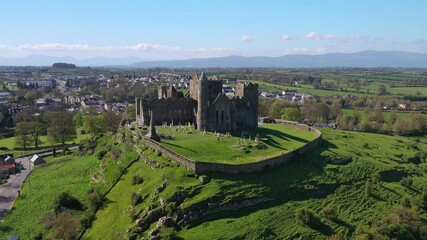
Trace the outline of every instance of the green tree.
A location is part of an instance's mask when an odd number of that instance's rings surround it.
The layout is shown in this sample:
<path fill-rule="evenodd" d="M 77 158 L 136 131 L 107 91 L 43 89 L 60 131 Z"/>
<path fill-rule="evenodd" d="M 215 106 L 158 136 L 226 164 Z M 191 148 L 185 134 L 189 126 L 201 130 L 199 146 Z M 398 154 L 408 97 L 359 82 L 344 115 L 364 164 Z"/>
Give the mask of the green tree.
<path fill-rule="evenodd" d="M 384 84 L 380 84 L 378 87 L 377 91 L 377 95 L 381 96 L 386 94 L 387 92 L 386 86 Z"/>
<path fill-rule="evenodd" d="M 105 124 L 103 115 L 85 115 L 83 118 L 83 128 L 89 133 L 93 136 L 96 136 L 105 131 Z"/>
<path fill-rule="evenodd" d="M 301 120 L 301 114 L 299 109 L 297 108 L 285 108 L 283 112 L 284 112 L 281 117 L 282 119 L 292 121 L 297 121 L 297 122 Z"/>
<path fill-rule="evenodd" d="M 15 144 L 25 149 L 33 143 L 33 139 L 31 135 L 31 130 L 32 132 L 31 125 L 28 123 L 30 122 L 21 122 L 17 124 L 15 128 L 16 133 Z"/>
<path fill-rule="evenodd" d="M 123 118 L 126 120 L 131 120 L 135 119 L 136 115 L 136 108 L 134 104 L 131 104 L 126 107 L 125 112 Z"/>
<path fill-rule="evenodd" d="M 114 133 L 116 131 L 120 124 L 122 117 L 117 114 L 113 111 L 106 111 L 102 113 L 103 119 L 104 121 L 105 131 Z"/>
<path fill-rule="evenodd" d="M 405 120 L 398 118 L 395 122 L 393 126 L 393 130 L 394 134 L 400 135 L 404 135 L 407 131 L 407 122 Z"/>
<path fill-rule="evenodd" d="M 74 124 L 72 115 L 67 112 L 53 112 L 49 114 L 49 127 L 47 130 L 48 136 L 51 142 L 54 143 L 60 143 L 65 146 L 65 142 L 73 140 L 76 138 L 76 129 L 75 124 Z"/>
<path fill-rule="evenodd" d="M 30 132 L 32 139 L 32 141 L 34 145 L 36 148 L 42 143 L 40 139 L 40 137 L 43 131 L 43 126 L 41 123 L 37 122 L 28 122 L 30 129 L 31 129 Z"/>
<path fill-rule="evenodd" d="M 73 116 L 73 120 L 76 127 L 82 127 L 83 125 L 83 113 L 80 111 L 79 111 Z"/>
<path fill-rule="evenodd" d="M 419 113 L 415 114 L 413 112 L 410 116 L 409 121 L 409 129 L 410 131 L 415 133 L 419 133 L 425 130 L 427 126 L 425 117 L 421 114 Z"/>
<path fill-rule="evenodd" d="M 271 105 L 268 115 L 269 117 L 276 118 L 280 118 L 282 114 L 283 109 L 285 106 L 285 105 L 284 101 L 280 100 L 275 100 Z"/>

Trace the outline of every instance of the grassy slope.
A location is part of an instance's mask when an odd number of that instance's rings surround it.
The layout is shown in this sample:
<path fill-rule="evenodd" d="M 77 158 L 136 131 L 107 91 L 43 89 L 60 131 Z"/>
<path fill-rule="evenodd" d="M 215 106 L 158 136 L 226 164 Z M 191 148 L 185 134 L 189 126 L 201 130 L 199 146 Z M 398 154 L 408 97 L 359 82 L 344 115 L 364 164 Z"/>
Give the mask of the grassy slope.
<path fill-rule="evenodd" d="M 246 153 L 239 147 L 239 142 L 243 140 L 239 137 L 226 138 L 224 135 L 218 143 L 215 133 L 207 133 L 204 135 L 199 132 L 194 132 L 190 134 L 183 130 L 179 132 L 174 131 L 170 128 L 158 128 L 158 133 L 165 133 L 176 136 L 174 140 L 162 139 L 162 144 L 182 155 L 196 161 L 222 162 L 234 164 L 257 161 L 269 156 L 274 156 L 292 150 L 301 146 L 310 140 L 314 139 L 315 135 L 312 133 L 294 128 L 286 125 L 278 124 L 262 124 L 258 130 L 252 134 L 251 138 L 254 139 L 258 132 L 260 138 L 270 138 L 265 143 L 266 149 L 258 149 L 255 147 L 250 148 L 250 153 Z M 254 140 L 245 140 L 245 144 L 254 143 Z"/>
<path fill-rule="evenodd" d="M 87 205 L 86 193 L 89 188 L 90 179 L 93 172 L 98 169 L 99 161 L 93 156 L 78 157 L 70 156 L 53 158 L 51 157 L 45 158 L 49 166 L 36 166 L 26 181 L 21 191 L 21 195 L 16 201 L 11 212 L 0 226 L 0 238 L 4 239 L 9 235 L 20 235 L 21 237 L 28 236 L 28 231 L 33 238 L 38 232 L 41 232 L 43 227 L 40 221 L 44 215 L 52 209 L 55 198 L 64 191 L 69 193 Z M 30 185 L 31 187 L 31 195 L 30 192 Z M 68 161 L 63 159 L 69 159 Z"/>
<path fill-rule="evenodd" d="M 336 233 L 341 233 L 347 239 L 358 225 L 369 225 L 388 214 L 403 196 L 407 196 L 414 204 L 427 184 L 426 162 L 417 165 L 407 161 L 408 157 L 414 156 L 418 150 L 412 148 L 416 146 L 422 151 L 426 151 L 427 147 L 407 138 L 365 133 L 351 132 L 323 129 L 325 142 L 319 149 L 315 150 L 295 161 L 265 172 L 237 175 L 214 173 L 206 174 L 211 180 L 207 185 L 202 185 L 183 168 L 148 151 L 143 154 L 156 161 L 161 167 L 151 168 L 141 161 L 136 162 L 113 190 L 107 195 L 108 203 L 97 215 L 97 219 L 83 239 L 103 239 L 108 238 L 125 239 L 127 228 L 133 225 L 129 216 L 130 208 L 130 194 L 139 190 L 141 195 L 147 197 L 142 203 L 133 209 L 137 211 L 153 205 L 158 206 L 159 198 L 168 199 L 174 192 L 196 187 L 200 190 L 185 200 L 179 207 L 185 211 L 209 210 L 208 203 L 214 203 L 222 206 L 247 199 L 266 197 L 274 200 L 252 207 L 247 207 L 237 211 L 214 214 L 202 218 L 192 226 L 181 230 L 177 234 L 185 239 L 286 239 L 290 238 L 313 239 L 324 239 Z M 294 212 L 301 207 L 311 208 L 320 218 L 317 230 L 301 226 L 295 221 Z M 327 155 L 352 156 L 352 162 L 346 165 L 335 165 L 327 164 L 319 157 Z M 322 217 L 321 210 L 330 204 L 337 210 L 337 220 L 332 221 Z M 365 196 L 365 182 L 379 174 L 381 178 L 373 183 L 373 188 L 371 197 Z M 400 185 L 399 181 L 403 175 L 411 176 L 414 182 L 410 188 Z M 166 178 L 168 182 L 166 189 L 155 198 L 153 193 L 155 186 L 159 186 Z M 145 179 L 143 185 L 131 185 L 132 177 L 138 173 Z M 424 212 L 422 218 L 427 222 L 427 216 Z"/>
<path fill-rule="evenodd" d="M 83 239 L 123 239 L 126 234 L 126 230 L 132 223 L 129 213 L 132 208 L 130 206 L 132 192 L 139 192 L 141 196 L 146 196 L 152 193 L 155 187 L 159 185 L 167 178 L 167 188 L 154 199 L 144 201 L 144 202 L 133 209 L 142 209 L 150 205 L 154 202 L 158 202 L 160 197 L 165 199 L 173 195 L 177 188 L 190 187 L 198 184 L 198 180 L 193 177 L 188 177 L 188 171 L 181 167 L 164 167 L 155 169 L 151 168 L 141 160 L 135 163 L 129 168 L 127 172 L 107 196 L 107 205 L 97 212 L 96 220 L 91 228 L 84 235 Z M 145 152 L 146 156 L 157 161 L 164 166 L 167 166 L 172 163 L 149 152 Z M 132 185 L 132 178 L 136 175 L 140 176 L 145 180 L 141 185 Z"/>
<path fill-rule="evenodd" d="M 300 237 L 304 239 L 311 238 L 325 238 L 335 233 L 340 233 L 348 237 L 358 224 L 367 225 L 389 213 L 391 208 L 403 196 L 407 196 L 415 203 L 420 191 L 424 190 L 427 185 L 427 174 L 422 169 L 427 167 L 427 162 L 417 165 L 410 163 L 397 163 L 415 154 L 415 150 L 406 147 L 413 143 L 404 138 L 373 134 L 337 131 L 324 129 L 324 136 L 326 140 L 323 149 L 319 149 L 320 154 L 335 154 L 350 155 L 354 158 L 350 164 L 342 166 L 326 164 L 318 158 L 319 152 L 313 152 L 304 160 L 286 165 L 276 170 L 266 173 L 252 174 L 251 176 L 231 177 L 218 174 L 215 178 L 240 179 L 242 186 L 249 183 L 254 183 L 270 187 L 270 191 L 262 195 L 275 194 L 281 197 L 274 202 L 223 215 L 217 219 L 205 221 L 193 228 L 183 230 L 178 234 L 186 239 L 216 239 L 223 238 L 228 239 L 293 238 Z M 338 220 L 333 221 L 322 218 L 318 231 L 298 225 L 295 220 L 294 213 L 297 208 L 304 207 L 312 209 L 319 215 L 323 207 L 332 204 L 338 211 Z M 398 179 L 391 180 L 387 177 L 382 178 L 380 182 L 375 182 L 373 186 L 373 197 L 365 197 L 364 190 L 365 181 L 377 173 L 397 169 L 405 173 L 410 173 L 414 180 L 413 189 L 401 186 Z M 361 147 L 367 142 L 367 148 Z M 424 152 L 427 148 L 424 144 L 423 148 Z M 423 215 L 425 222 L 427 215 Z"/>

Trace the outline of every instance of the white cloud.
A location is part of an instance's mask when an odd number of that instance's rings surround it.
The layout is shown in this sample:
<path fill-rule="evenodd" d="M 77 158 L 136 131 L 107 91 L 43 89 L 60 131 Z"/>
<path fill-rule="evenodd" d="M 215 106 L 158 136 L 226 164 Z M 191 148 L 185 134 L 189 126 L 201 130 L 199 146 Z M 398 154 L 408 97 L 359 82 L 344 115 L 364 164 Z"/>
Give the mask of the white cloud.
<path fill-rule="evenodd" d="M 293 38 L 291 36 L 287 35 L 282 35 L 281 38 L 281 40 L 286 41 L 292 40 Z"/>
<path fill-rule="evenodd" d="M 163 54 L 166 55 L 170 53 L 181 54 L 194 54 L 209 55 L 228 54 L 233 52 L 234 48 L 186 48 L 179 46 L 173 46 L 157 44 L 141 43 L 133 45 L 111 46 L 94 46 L 86 44 L 73 44 L 51 43 L 44 43 L 42 44 L 32 44 L 10 45 L 0 44 L 0 54 L 5 55 L 10 55 L 11 57 L 18 56 L 23 56 L 36 53 L 37 54 L 62 55 L 81 56 L 100 56 L 104 55 L 127 56 L 137 56 L 143 53 Z"/>
<path fill-rule="evenodd" d="M 326 48 L 317 48 L 316 51 L 318 53 L 324 53 L 326 50 Z"/>
<path fill-rule="evenodd" d="M 292 54 L 306 53 L 310 50 L 307 48 L 291 48 L 293 49 L 289 49 L 287 52 L 287 53 Z"/>
<path fill-rule="evenodd" d="M 241 41 L 245 42 L 249 42 L 253 41 L 253 38 L 252 37 L 248 35 L 245 35 L 241 37 Z"/>
<path fill-rule="evenodd" d="M 321 38 L 321 36 L 315 32 L 311 32 L 309 33 L 304 37 L 311 39 L 316 39 L 316 40 Z"/>
<path fill-rule="evenodd" d="M 286 54 L 321 54 L 326 52 L 326 48 L 318 48 L 314 49 L 302 47 L 300 48 L 293 48 L 286 51 Z"/>

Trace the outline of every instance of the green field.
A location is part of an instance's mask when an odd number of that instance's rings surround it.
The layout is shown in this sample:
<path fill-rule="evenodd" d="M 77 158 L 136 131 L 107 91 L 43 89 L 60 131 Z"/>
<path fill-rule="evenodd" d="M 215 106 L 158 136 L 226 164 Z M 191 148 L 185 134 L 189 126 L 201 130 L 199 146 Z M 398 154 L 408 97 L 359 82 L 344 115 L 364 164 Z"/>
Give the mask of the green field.
<path fill-rule="evenodd" d="M 43 216 L 47 213 L 52 211 L 54 202 L 58 195 L 63 192 L 67 192 L 71 195 L 77 198 L 85 205 L 87 205 L 86 193 L 89 188 L 92 174 L 98 169 L 99 161 L 93 156 L 78 157 L 70 156 L 65 156 L 56 158 L 50 157 L 44 158 L 48 164 L 35 167 L 25 182 L 20 195 L 15 202 L 11 212 L 0 225 L 0 238 L 5 240 L 7 235 L 19 235 L 23 239 L 31 239 L 37 234 L 44 231 L 41 221 Z"/>
<path fill-rule="evenodd" d="M 12 137 L 8 138 L 0 139 L 0 147 L 5 147 L 9 149 L 10 150 L 0 150 L 0 154 L 11 153 L 12 153 L 17 156 L 22 155 L 28 154 L 33 152 L 42 151 L 40 150 L 12 150 L 16 147 L 20 147 L 15 144 L 16 138 L 17 137 Z M 72 141 L 65 142 L 67 143 L 65 144 L 79 143 L 81 140 L 86 139 L 90 137 L 90 134 L 78 134 L 76 138 Z M 41 136 L 40 138 L 41 142 L 40 147 L 44 147 L 52 145 L 51 144 L 48 140 L 47 136 Z"/>
<path fill-rule="evenodd" d="M 361 116 L 364 114 L 364 110 L 354 109 L 342 109 L 342 111 L 344 114 L 351 115 L 355 113 Z M 397 112 L 397 114 L 400 118 L 405 119 L 409 119 L 409 118 L 411 114 L 410 112 Z M 383 117 L 384 115 L 385 120 L 389 119 L 391 112 L 392 111 L 382 111 Z M 371 112 L 374 112 L 374 110 L 371 110 Z M 426 115 L 425 113 L 424 115 Z"/>
<path fill-rule="evenodd" d="M 276 156 L 295 149 L 302 146 L 309 141 L 316 137 L 313 133 L 294 128 L 290 126 L 281 124 L 260 124 L 259 130 L 246 134 L 245 140 L 240 137 L 228 137 L 223 134 L 219 141 L 214 133 L 207 132 L 206 134 L 196 131 L 189 133 L 184 129 L 180 131 L 176 131 L 172 128 L 166 127 L 167 128 L 157 127 L 158 132 L 174 136 L 174 140 L 166 139 L 162 139 L 161 144 L 182 155 L 195 161 L 229 163 L 234 164 L 252 162 L 262 160 L 269 157 Z M 257 133 L 260 139 L 266 139 L 258 145 L 254 142 Z"/>

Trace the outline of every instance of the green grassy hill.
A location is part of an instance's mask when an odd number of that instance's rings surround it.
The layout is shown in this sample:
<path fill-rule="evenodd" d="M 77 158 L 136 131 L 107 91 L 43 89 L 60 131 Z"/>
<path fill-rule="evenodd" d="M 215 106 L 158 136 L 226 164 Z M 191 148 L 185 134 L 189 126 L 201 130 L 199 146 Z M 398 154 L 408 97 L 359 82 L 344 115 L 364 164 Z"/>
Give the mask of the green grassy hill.
<path fill-rule="evenodd" d="M 427 214 L 419 207 L 420 197 L 427 185 L 427 164 L 425 158 L 427 147 L 416 140 L 406 138 L 374 134 L 330 130 L 324 129 L 324 144 L 318 149 L 290 163 L 265 172 L 237 175 L 211 173 L 198 177 L 173 163 L 149 151 L 144 152 L 145 162 L 136 162 L 108 195 L 106 206 L 97 213 L 97 218 L 83 239 L 98 239 L 107 238 L 124 239 L 130 236 L 149 236 L 150 231 L 156 228 L 158 216 L 168 216 L 179 221 L 178 231 L 171 228 L 158 228 L 160 238 L 209 239 L 327 239 L 331 236 L 349 238 L 354 235 L 357 229 L 370 228 L 378 221 L 388 216 L 406 197 L 409 201 L 412 209 L 420 215 L 422 224 L 426 223 Z M 299 224 L 294 213 L 300 208 L 308 209 L 314 213 L 314 226 L 306 226 Z M 140 204 L 131 205 L 132 193 L 142 196 Z M 139 185 L 132 185 L 132 178 L 139 174 L 145 181 Z M 412 181 L 411 185 L 403 185 L 408 178 Z M 334 217 L 328 215 L 332 208 Z M 367 194 L 367 181 L 370 189 Z"/>
<path fill-rule="evenodd" d="M 34 200 L 29 201 L 27 183 L 11 214 L 0 226 L 0 238 L 13 233 L 25 236 L 30 229 L 44 231 L 40 218 L 50 209 L 53 196 L 65 189 L 87 205 L 84 194 L 92 185 L 105 191 L 114 186 L 107 194 L 103 205 L 96 213 L 92 226 L 85 231 L 81 239 L 138 239 L 152 235 L 162 239 L 292 239 L 347 239 L 356 236 L 378 236 L 379 226 L 400 227 L 399 234 L 405 234 L 413 228 L 425 232 L 421 227 L 427 225 L 427 210 L 421 201 L 422 194 L 427 191 L 426 137 L 410 138 L 322 129 L 324 141 L 319 148 L 301 156 L 290 163 L 258 173 L 240 174 L 209 173 L 201 176 L 197 176 L 157 153 L 147 150 L 142 152 L 138 161 L 130 161 L 136 157 L 128 147 L 136 144 L 135 139 L 128 137 L 123 138 L 124 143 L 117 144 L 109 137 L 99 139 L 96 148 L 81 149 L 86 155 L 72 156 L 70 160 L 52 160 L 53 164 L 33 172 L 31 180 Z M 307 224 L 300 224 L 301 218 L 296 217 L 299 208 L 307 212 Z M 402 213 L 413 227 L 409 229 L 397 221 L 403 221 Z M 89 183 L 93 176 L 108 181 L 104 185 L 102 181 Z M 58 183 L 42 181 L 47 179 L 49 173 L 49 179 L 59 179 Z M 122 155 L 114 156 L 115 149 L 120 149 Z M 102 160 L 97 160 L 89 155 L 94 155 Z M 43 208 L 36 203 L 44 203 Z M 112 184 L 119 177 L 117 184 Z"/>

